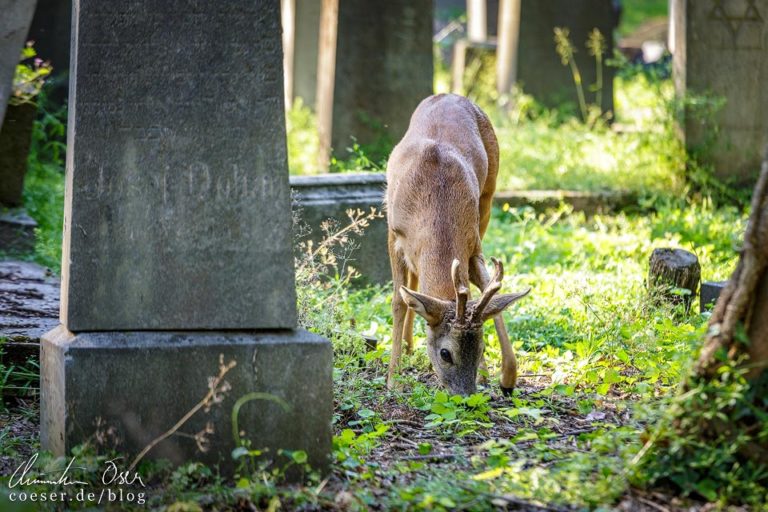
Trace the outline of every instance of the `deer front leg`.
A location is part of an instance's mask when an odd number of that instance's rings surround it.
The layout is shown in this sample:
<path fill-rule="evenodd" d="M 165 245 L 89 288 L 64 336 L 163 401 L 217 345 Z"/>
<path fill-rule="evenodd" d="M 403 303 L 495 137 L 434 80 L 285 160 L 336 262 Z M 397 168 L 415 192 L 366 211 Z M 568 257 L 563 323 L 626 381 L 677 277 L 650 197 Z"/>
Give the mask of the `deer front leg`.
<path fill-rule="evenodd" d="M 413 329 L 415 312 L 409 308 L 407 308 L 405 318 L 403 330 L 403 338 L 405 341 L 405 348 L 406 354 L 412 354 L 413 350 Z M 408 282 L 407 287 L 412 290 L 417 291 L 418 289 L 418 276 L 413 272 L 409 270 L 407 273 L 408 275 Z"/>
<path fill-rule="evenodd" d="M 504 324 L 502 315 L 501 313 L 493 318 L 496 332 L 499 340 L 502 357 L 500 384 L 503 395 L 510 395 L 515 387 L 517 376 L 517 367 L 516 358 Z M 486 268 L 482 255 L 475 255 L 470 258 L 469 273 L 471 282 L 483 290 L 487 287 L 491 279 Z"/>
<path fill-rule="evenodd" d="M 405 285 L 406 272 L 407 270 L 404 260 L 396 253 L 394 246 L 394 236 L 390 231 L 389 238 L 389 251 L 392 274 L 393 285 L 392 308 L 393 323 L 392 340 L 392 344 L 387 381 L 387 388 L 392 389 L 396 387 L 395 377 L 398 372 L 401 357 L 403 329 L 405 322 L 405 316 L 408 309 L 399 291 L 401 286 Z"/>

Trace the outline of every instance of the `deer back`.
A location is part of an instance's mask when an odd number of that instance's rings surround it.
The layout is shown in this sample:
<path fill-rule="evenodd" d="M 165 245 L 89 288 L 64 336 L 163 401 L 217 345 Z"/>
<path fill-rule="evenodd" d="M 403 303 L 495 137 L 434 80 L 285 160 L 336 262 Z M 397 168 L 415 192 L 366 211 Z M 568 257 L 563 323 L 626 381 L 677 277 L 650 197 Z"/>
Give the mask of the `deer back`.
<path fill-rule="evenodd" d="M 449 299 L 453 297 L 454 287 L 451 278 L 451 265 L 454 258 L 459 260 L 458 278 L 467 283 L 469 257 L 480 253 L 481 234 L 480 227 L 481 218 L 489 213 L 490 203 L 481 205 L 481 197 L 491 197 L 495 188 L 496 168 L 489 175 L 489 136 L 495 148 L 495 136 L 488 120 L 479 108 L 466 98 L 457 95 L 441 94 L 423 100 L 412 115 L 409 127 L 401 142 L 394 148 L 387 165 L 387 215 L 389 228 L 395 240 L 395 253 L 404 259 L 410 271 L 419 276 L 420 290 L 435 297 Z"/>

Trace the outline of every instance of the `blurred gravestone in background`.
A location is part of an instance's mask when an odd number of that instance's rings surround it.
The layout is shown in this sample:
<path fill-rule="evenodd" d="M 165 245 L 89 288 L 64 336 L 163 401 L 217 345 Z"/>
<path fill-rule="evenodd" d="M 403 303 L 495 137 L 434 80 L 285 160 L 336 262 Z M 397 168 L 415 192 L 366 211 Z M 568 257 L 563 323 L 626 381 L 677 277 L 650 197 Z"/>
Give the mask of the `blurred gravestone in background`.
<path fill-rule="evenodd" d="M 53 70 L 47 81 L 46 89 L 54 102 L 60 105 L 66 101 L 68 93 L 68 84 L 70 57 L 70 48 L 72 13 L 72 0 L 37 0 L 37 6 L 27 39 L 33 40 L 38 57 L 51 63 Z"/>
<path fill-rule="evenodd" d="M 338 0 L 337 9 L 336 45 L 321 46 L 320 52 L 335 52 L 335 70 L 318 67 L 318 77 L 334 76 L 332 98 L 318 93 L 318 116 L 320 121 L 321 147 L 331 146 L 335 154 L 344 157 L 353 137 L 366 148 L 371 160 L 386 158 L 393 144 L 397 142 L 406 131 L 412 112 L 421 100 L 433 92 L 432 2 L 426 1 L 391 0 L 384 2 L 373 2 L 362 0 Z M 332 108 L 332 127 L 329 132 L 322 125 L 325 118 L 322 111 Z"/>
<path fill-rule="evenodd" d="M 555 49 L 554 30 L 557 26 L 569 29 L 571 42 L 576 50 L 575 59 L 581 73 L 582 83 L 588 104 L 593 96 L 589 88 L 596 82 L 597 69 L 594 57 L 589 54 L 586 45 L 590 32 L 597 27 L 605 40 L 604 61 L 613 56 L 613 32 L 618 24 L 618 15 L 612 0 L 521 0 L 517 78 L 524 92 L 550 107 L 556 107 L 565 101 L 577 104 L 578 98 L 570 69 L 562 63 Z M 613 111 L 613 86 L 614 70 L 603 63 L 602 92 L 603 111 Z"/>
<path fill-rule="evenodd" d="M 0 127 L 2 124 L 8 102 L 13 90 L 13 79 L 16 67 L 19 62 L 35 7 L 35 0 L 0 0 Z"/>
<path fill-rule="evenodd" d="M 566 103 L 578 105 L 578 93 L 570 67 L 562 62 L 556 50 L 554 28 L 567 28 L 574 49 L 575 61 L 579 69 L 587 104 L 600 104 L 603 111 L 613 111 L 613 87 L 614 69 L 605 63 L 613 56 L 614 39 L 613 35 L 619 20 L 618 4 L 612 0 L 502 0 L 498 1 L 466 0 L 466 36 L 455 41 L 451 57 L 452 91 L 464 95 L 472 85 L 466 82 L 465 69 L 469 69 L 472 61 L 486 55 L 496 55 L 496 77 L 498 93 L 508 94 L 515 84 L 522 86 L 522 90 L 546 106 L 556 108 Z M 599 31 L 605 42 L 599 72 L 595 57 L 590 54 L 586 44 L 590 34 L 595 28 Z M 438 7 L 442 12 L 457 12 L 460 3 L 452 0 L 439 0 Z"/>
<path fill-rule="evenodd" d="M 680 96 L 707 95 L 709 100 L 695 102 L 705 108 L 687 105 L 683 127 L 688 150 L 702 161 L 712 164 L 718 177 L 735 185 L 752 186 L 757 179 L 763 150 L 768 142 L 768 33 L 765 26 L 768 15 L 768 0 L 673 0 L 672 7 L 674 42 L 674 73 L 676 89 Z M 724 104 L 718 110 L 716 104 L 722 100 Z"/>
<path fill-rule="evenodd" d="M 346 210 L 360 210 L 367 213 L 373 208 L 382 213 L 386 180 L 385 175 L 381 173 L 336 173 L 311 176 L 291 176 L 290 183 L 294 198 L 293 208 L 298 213 L 301 223 L 311 230 L 306 238 L 316 247 L 321 243 L 325 235 L 322 226 L 328 219 L 343 228 L 350 224 L 350 220 Z M 361 236 L 350 235 L 354 249 L 349 256 L 349 261 L 340 261 L 338 270 L 340 275 L 345 275 L 351 266 L 361 275 L 353 282 L 357 285 L 376 284 L 384 284 L 391 280 L 391 273 L 387 242 L 387 222 L 383 216 L 372 220 Z"/>
<path fill-rule="evenodd" d="M 37 224 L 26 213 L 22 207 L 22 196 L 24 176 L 26 172 L 26 162 L 35 110 L 34 104 L 8 105 L 14 89 L 14 78 L 17 66 L 20 60 L 35 7 L 35 0 L 0 0 L 0 251 L 12 254 L 30 251 L 34 246 L 34 230 Z"/>

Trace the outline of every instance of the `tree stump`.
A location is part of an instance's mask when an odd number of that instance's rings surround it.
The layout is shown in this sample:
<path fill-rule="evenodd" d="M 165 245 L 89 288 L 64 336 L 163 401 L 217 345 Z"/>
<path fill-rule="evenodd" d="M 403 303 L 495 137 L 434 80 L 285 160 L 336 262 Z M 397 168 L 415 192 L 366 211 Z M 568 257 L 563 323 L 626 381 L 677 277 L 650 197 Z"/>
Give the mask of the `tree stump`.
<path fill-rule="evenodd" d="M 650 258 L 648 280 L 648 289 L 653 299 L 662 301 L 672 304 L 684 304 L 687 313 L 690 308 L 691 303 L 697 292 L 700 279 L 701 268 L 697 257 L 690 252 L 680 249 L 661 248 L 654 250 Z"/>

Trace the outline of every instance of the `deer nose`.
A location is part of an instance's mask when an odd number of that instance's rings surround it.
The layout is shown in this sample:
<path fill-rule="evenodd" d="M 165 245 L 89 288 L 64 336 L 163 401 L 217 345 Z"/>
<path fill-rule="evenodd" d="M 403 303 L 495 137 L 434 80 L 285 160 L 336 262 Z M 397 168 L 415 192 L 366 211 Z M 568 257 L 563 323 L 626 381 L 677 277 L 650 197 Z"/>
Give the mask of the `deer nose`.
<path fill-rule="evenodd" d="M 477 392 L 476 384 L 473 382 L 470 384 L 462 384 L 450 386 L 451 393 L 463 396 L 468 396 Z"/>

